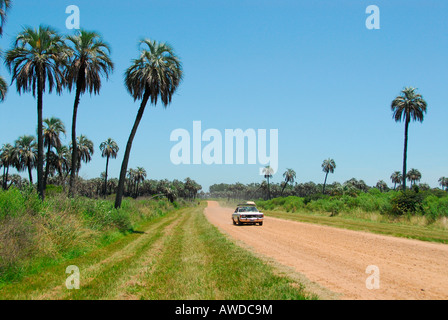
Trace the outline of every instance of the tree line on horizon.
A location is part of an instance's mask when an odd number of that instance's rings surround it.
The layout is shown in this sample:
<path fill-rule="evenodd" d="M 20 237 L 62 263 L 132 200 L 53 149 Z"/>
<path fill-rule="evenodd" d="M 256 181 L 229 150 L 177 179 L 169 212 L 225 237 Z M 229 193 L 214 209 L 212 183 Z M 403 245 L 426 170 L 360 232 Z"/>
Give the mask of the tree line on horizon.
<path fill-rule="evenodd" d="M 312 181 L 299 183 L 293 179 L 289 179 L 285 176 L 285 180 L 281 182 L 268 184 L 266 180 L 258 183 L 252 183 L 244 184 L 239 182 L 230 184 L 226 183 L 219 183 L 211 185 L 208 193 L 201 192 L 200 196 L 204 198 L 221 198 L 245 200 L 261 199 L 266 200 L 275 198 L 292 196 L 303 197 L 338 196 L 344 195 L 355 196 L 362 192 L 365 193 L 372 189 L 376 189 L 380 192 L 398 191 L 402 191 L 402 187 L 400 183 L 402 182 L 401 171 L 400 176 L 396 178 L 396 171 L 391 175 L 391 179 L 393 186 L 389 187 L 387 183 L 383 180 L 379 180 L 374 186 L 369 186 L 364 180 L 360 179 L 352 178 L 342 183 L 338 182 L 333 182 L 325 186 L 325 193 L 323 193 L 324 183 L 316 183 Z M 445 192 L 448 192 L 448 179 L 443 177 L 439 179 L 439 183 L 442 189 L 432 188 L 427 183 L 418 183 L 419 179 L 415 174 L 418 170 L 412 169 L 407 176 L 407 181 L 411 183 L 411 187 L 406 190 L 413 190 L 417 189 L 423 191 L 433 190 L 442 192 L 445 187 Z"/>

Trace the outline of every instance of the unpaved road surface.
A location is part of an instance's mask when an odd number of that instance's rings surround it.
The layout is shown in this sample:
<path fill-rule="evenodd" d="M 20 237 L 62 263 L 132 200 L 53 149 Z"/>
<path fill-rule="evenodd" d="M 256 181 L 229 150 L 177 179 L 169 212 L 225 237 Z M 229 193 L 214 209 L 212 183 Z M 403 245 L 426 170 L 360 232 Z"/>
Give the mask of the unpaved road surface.
<path fill-rule="evenodd" d="M 217 202 L 209 201 L 204 213 L 210 222 L 235 239 L 256 251 L 255 252 L 293 269 L 310 280 L 338 294 L 338 299 L 448 299 L 448 245 L 379 235 L 368 233 L 266 217 L 263 226 L 234 226 L 231 220 L 232 208 L 221 208 Z M 368 289 L 366 284 L 379 285 L 379 288 Z M 366 274 L 368 266 L 376 266 Z"/>

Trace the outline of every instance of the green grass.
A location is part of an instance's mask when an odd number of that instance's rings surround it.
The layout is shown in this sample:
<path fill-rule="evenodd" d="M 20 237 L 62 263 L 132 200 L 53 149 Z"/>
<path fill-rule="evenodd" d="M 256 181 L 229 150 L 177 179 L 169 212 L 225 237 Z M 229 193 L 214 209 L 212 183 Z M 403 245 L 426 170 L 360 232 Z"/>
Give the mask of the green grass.
<path fill-rule="evenodd" d="M 302 222 L 311 223 L 341 228 L 359 231 L 363 231 L 399 237 L 444 243 L 448 243 L 448 231 L 442 228 L 413 224 L 412 221 L 406 222 L 402 219 L 403 222 L 394 222 L 390 220 L 378 221 L 382 219 L 380 214 L 372 214 L 369 216 L 375 220 L 369 220 L 365 218 L 360 218 L 349 214 L 338 216 L 330 216 L 330 214 L 320 213 L 312 213 L 276 211 L 263 211 L 266 215 L 278 218 Z"/>
<path fill-rule="evenodd" d="M 44 266 L 23 278 L 3 285 L 0 289 L 0 299 L 122 299 L 233 299 L 308 299 L 317 297 L 308 295 L 301 284 L 284 274 L 280 274 L 275 268 L 234 243 L 208 222 L 203 213 L 204 205 L 199 207 L 183 208 L 154 218 L 141 224 L 138 233 L 129 233 L 118 238 L 111 238 L 109 244 L 80 255 L 75 258 Z M 68 265 L 75 265 L 80 268 L 80 290 L 68 290 L 65 285 L 65 281 L 68 276 L 64 271 Z"/>
<path fill-rule="evenodd" d="M 61 194 L 47 197 L 44 202 L 40 201 L 35 191 L 31 188 L 24 190 L 12 188 L 7 191 L 0 190 L 0 288 L 8 283 L 18 281 L 25 276 L 35 274 L 47 268 L 78 257 L 113 243 L 137 229 L 146 222 L 161 216 L 180 207 L 163 200 L 141 200 L 125 199 L 122 204 L 122 208 L 118 210 L 114 209 L 113 200 L 93 199 L 81 197 L 70 199 Z"/>
<path fill-rule="evenodd" d="M 206 220 L 202 212 L 203 208 L 197 208 L 182 217 L 170 236 L 165 238 L 165 249 L 162 256 L 154 265 L 154 271 L 146 275 L 140 285 L 136 285 L 129 288 L 130 292 L 142 299 L 236 299 L 240 300 L 275 299 L 308 299 L 301 285 L 286 277 L 276 275 L 272 268 L 249 252 L 230 241 Z"/>

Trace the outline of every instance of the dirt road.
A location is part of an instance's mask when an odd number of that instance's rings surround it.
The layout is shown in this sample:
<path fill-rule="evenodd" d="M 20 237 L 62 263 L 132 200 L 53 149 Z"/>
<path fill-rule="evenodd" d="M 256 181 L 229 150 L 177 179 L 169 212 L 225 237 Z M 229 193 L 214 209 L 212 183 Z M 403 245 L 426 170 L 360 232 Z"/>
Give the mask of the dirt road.
<path fill-rule="evenodd" d="M 209 201 L 205 214 L 209 221 L 233 238 L 251 248 L 257 253 L 272 259 L 281 264 L 292 268 L 297 272 L 304 275 L 310 280 L 338 294 L 338 299 L 448 299 L 448 245 L 392 237 L 278 219 L 266 216 L 264 226 L 234 226 L 231 220 L 232 208 L 220 208 L 217 202 Z M 374 286 L 379 285 L 379 288 L 368 289 L 367 283 Z M 374 266 L 373 269 L 367 270 L 368 266 Z"/>

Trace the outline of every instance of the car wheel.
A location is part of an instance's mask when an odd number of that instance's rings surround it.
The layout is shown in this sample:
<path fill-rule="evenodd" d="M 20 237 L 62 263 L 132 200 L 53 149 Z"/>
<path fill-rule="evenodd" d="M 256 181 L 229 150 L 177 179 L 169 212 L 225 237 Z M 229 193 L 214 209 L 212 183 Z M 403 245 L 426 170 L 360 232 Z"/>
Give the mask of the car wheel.
<path fill-rule="evenodd" d="M 259 226 L 262 226 L 263 224 L 263 222 L 259 222 Z"/>
<path fill-rule="evenodd" d="M 238 218 L 238 225 L 243 225 L 243 224 Z"/>
<path fill-rule="evenodd" d="M 233 225 L 236 225 L 236 223 L 234 219 L 232 219 Z"/>

